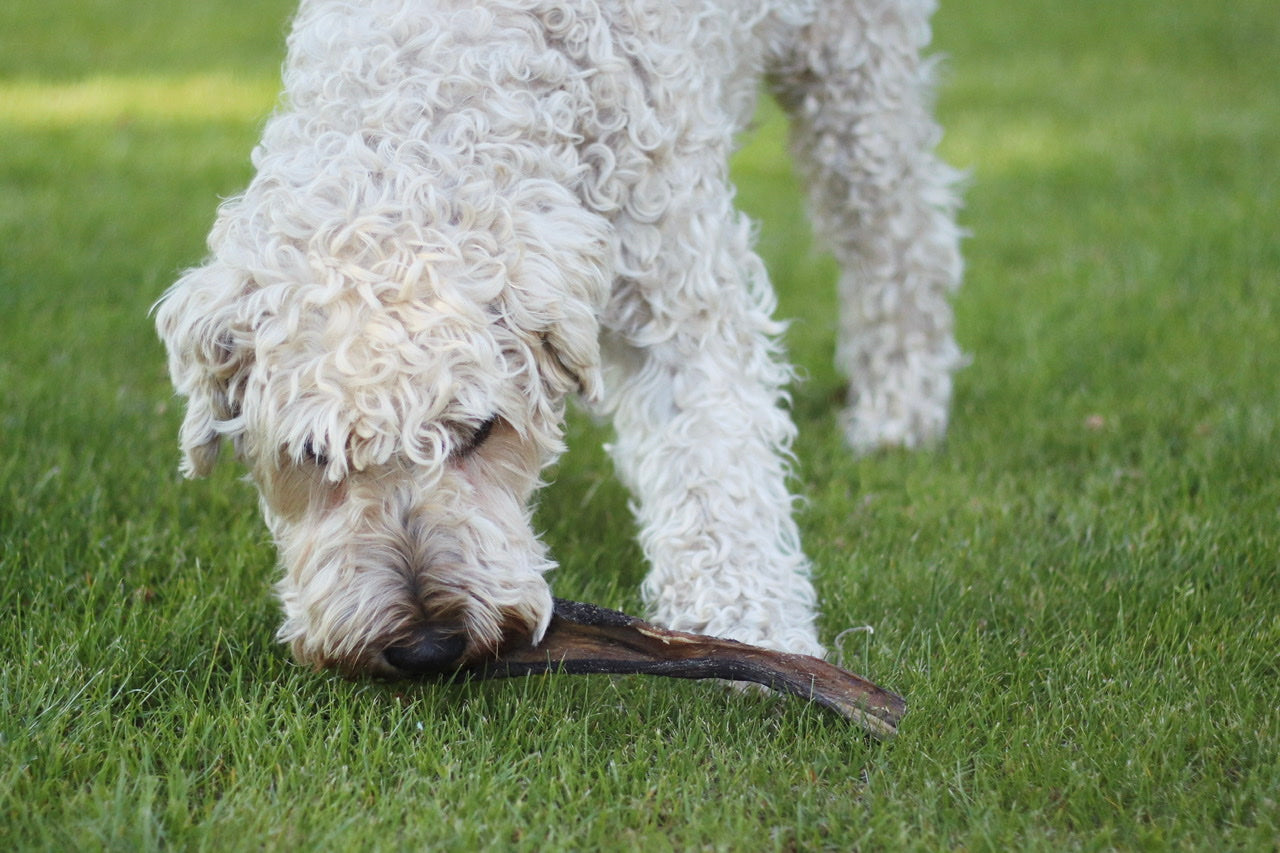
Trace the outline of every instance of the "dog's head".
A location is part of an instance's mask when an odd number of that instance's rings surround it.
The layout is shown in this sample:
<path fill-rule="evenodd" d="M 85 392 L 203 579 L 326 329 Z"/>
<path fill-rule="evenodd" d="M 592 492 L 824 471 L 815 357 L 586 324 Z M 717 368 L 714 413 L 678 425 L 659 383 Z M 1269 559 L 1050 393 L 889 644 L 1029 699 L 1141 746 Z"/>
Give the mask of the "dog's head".
<path fill-rule="evenodd" d="M 225 205 L 211 239 L 213 258 L 187 274 L 158 303 L 157 325 L 168 350 L 171 379 L 188 404 L 180 435 L 184 474 L 208 473 L 226 437 L 250 469 L 284 564 L 285 638 L 301 660 L 357 672 L 413 669 L 401 651 L 435 643 L 464 657 L 492 653 L 505 635 L 540 633 L 551 605 L 540 573 L 550 566 L 530 527 L 528 503 L 542 468 L 560 453 L 565 399 L 574 392 L 593 399 L 602 392 L 597 322 L 605 292 L 605 241 L 598 225 L 540 185 L 540 194 L 490 211 L 482 228 L 473 217 L 450 233 L 357 220 L 300 241 L 278 228 L 254 226 L 252 202 L 241 197 Z"/>

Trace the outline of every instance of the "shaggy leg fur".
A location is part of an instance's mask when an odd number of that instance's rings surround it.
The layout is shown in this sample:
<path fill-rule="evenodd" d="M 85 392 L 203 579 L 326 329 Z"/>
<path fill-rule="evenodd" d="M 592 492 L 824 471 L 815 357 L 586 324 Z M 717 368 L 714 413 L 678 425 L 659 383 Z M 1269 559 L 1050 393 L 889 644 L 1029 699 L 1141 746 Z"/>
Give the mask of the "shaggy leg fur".
<path fill-rule="evenodd" d="M 752 249 L 748 224 L 734 209 L 726 167 L 734 133 L 751 113 L 757 72 L 741 73 L 764 59 L 750 49 L 721 55 L 677 56 L 670 68 L 658 67 L 642 81 L 654 102 L 682 102 L 678 115 L 656 116 L 662 142 L 649 156 L 650 172 L 616 221 L 620 274 L 604 324 L 610 332 L 606 351 L 611 357 L 610 405 L 618 435 L 612 451 L 620 473 L 636 495 L 642 543 L 651 567 L 642 589 L 655 621 L 673 628 L 726 636 L 778 649 L 821 655 L 814 622 L 815 595 L 792 513 L 793 499 L 786 484 L 793 425 L 784 407 L 783 385 L 791 376 L 774 338 L 782 328 L 771 319 L 775 304 L 763 265 Z M 678 25 L 690 44 L 750 45 L 770 24 L 721 16 Z M 661 199 L 662 218 L 646 214 Z"/>
<path fill-rule="evenodd" d="M 935 4 L 930 0 L 841 0 L 822 4 L 815 21 L 775 76 L 776 90 L 794 119 L 794 150 L 808 183 L 815 228 L 830 246 L 842 268 L 840 280 L 841 314 L 837 362 L 850 381 L 844 424 L 848 444 L 860 454 L 885 446 L 917 447 L 938 441 L 946 429 L 952 373 L 963 361 L 954 340 L 948 294 L 960 281 L 959 231 L 955 223 L 957 174 L 931 153 L 941 133 L 931 116 L 928 102 L 930 67 L 919 57 L 930 36 L 928 18 Z"/>
<path fill-rule="evenodd" d="M 749 248 L 746 226 L 730 214 L 728 190 L 719 187 L 703 199 L 689 198 L 690 222 L 677 225 L 686 233 L 703 234 L 706 244 L 686 244 L 687 257 L 673 267 L 702 280 L 688 282 L 688 291 L 713 297 L 699 312 L 701 321 L 678 330 L 673 337 L 632 352 L 614 402 L 618 438 L 613 450 L 620 473 L 637 495 L 642 544 L 651 566 L 642 590 L 656 621 L 674 628 L 728 637 L 789 651 L 822 656 L 814 624 L 815 596 L 791 511 L 793 501 L 786 484 L 786 459 L 795 428 L 783 408 L 781 386 L 788 376 L 771 338 L 779 329 L 773 322 L 761 265 Z"/>

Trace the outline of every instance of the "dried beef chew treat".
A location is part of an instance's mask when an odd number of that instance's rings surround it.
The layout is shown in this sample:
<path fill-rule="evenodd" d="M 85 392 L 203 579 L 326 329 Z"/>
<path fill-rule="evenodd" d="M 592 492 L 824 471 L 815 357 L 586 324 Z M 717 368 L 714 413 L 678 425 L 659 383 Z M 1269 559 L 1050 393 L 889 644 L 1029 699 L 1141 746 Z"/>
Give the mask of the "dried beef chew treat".
<path fill-rule="evenodd" d="M 861 677 L 814 657 L 773 651 L 730 640 L 660 628 L 620 612 L 588 604 L 556 599 L 551 622 L 541 643 L 507 648 L 495 659 L 458 670 L 456 677 L 482 679 L 546 673 L 587 674 L 644 674 L 693 679 L 717 679 L 752 682 L 817 703 L 864 727 L 875 738 L 892 738 L 907 707 L 903 698 Z"/>

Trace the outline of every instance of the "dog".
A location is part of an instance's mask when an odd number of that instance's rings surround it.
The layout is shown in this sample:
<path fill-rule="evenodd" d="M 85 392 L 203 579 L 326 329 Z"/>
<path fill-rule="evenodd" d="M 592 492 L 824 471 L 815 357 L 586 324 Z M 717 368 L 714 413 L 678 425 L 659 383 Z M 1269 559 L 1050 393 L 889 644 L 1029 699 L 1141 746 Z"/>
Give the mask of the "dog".
<path fill-rule="evenodd" d="M 176 391 L 188 401 L 179 437 L 186 476 L 207 474 L 226 438 L 249 469 L 283 565 L 281 638 L 300 662 L 353 675 L 396 677 L 443 672 L 541 637 L 553 607 L 545 573 L 555 565 L 529 521 L 542 470 L 562 453 L 565 410 L 571 398 L 613 424 L 612 460 L 632 495 L 648 572 L 641 590 L 652 620 L 671 628 L 724 636 L 779 650 L 822 656 L 810 564 L 801 548 L 788 481 L 794 426 L 785 404 L 792 371 L 783 354 L 772 289 L 728 177 L 728 159 L 766 84 L 791 118 L 794 154 L 808 189 L 812 224 L 841 265 L 838 363 L 851 383 L 841 424 L 852 452 L 934 444 L 945 432 L 953 371 L 961 364 L 948 297 L 960 280 L 957 174 L 933 153 L 940 131 L 930 111 L 932 63 L 920 55 L 929 40 L 932 0 L 303 0 L 288 38 L 282 102 L 265 126 L 248 188 L 220 206 L 204 264 L 185 273 L 158 302 L 155 317 Z"/>

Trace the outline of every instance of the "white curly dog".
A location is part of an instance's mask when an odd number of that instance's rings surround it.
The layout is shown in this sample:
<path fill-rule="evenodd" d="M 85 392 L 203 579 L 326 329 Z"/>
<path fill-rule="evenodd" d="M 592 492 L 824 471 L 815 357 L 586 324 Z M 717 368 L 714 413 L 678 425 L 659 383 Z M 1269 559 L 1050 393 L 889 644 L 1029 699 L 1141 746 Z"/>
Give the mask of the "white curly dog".
<path fill-rule="evenodd" d="M 943 435 L 957 351 L 947 297 L 961 276 L 954 173 L 936 158 L 926 46 L 933 0 L 303 0 L 289 37 L 283 103 L 265 126 L 249 188 L 220 207 L 206 264 L 188 272 L 160 300 L 157 317 L 174 385 L 189 400 L 180 438 L 188 476 L 208 472 L 226 436 L 249 467 L 284 567 L 282 638 L 300 661 L 353 674 L 400 675 L 441 671 L 492 654 L 506 643 L 538 640 L 553 604 L 544 575 L 553 564 L 529 521 L 540 472 L 561 453 L 566 401 L 572 397 L 613 420 L 616 469 L 631 491 L 649 571 L 642 589 L 653 619 L 670 627 L 731 637 L 778 649 L 821 655 L 810 566 L 801 549 L 787 478 L 793 423 L 785 408 L 790 369 L 781 353 L 773 296 L 747 220 L 734 207 L 727 161 L 766 81 L 793 120 L 793 146 L 808 184 L 814 225 L 842 265 L 839 364 L 851 381 L 843 429 L 853 450 L 926 444 Z"/>

